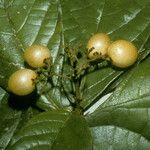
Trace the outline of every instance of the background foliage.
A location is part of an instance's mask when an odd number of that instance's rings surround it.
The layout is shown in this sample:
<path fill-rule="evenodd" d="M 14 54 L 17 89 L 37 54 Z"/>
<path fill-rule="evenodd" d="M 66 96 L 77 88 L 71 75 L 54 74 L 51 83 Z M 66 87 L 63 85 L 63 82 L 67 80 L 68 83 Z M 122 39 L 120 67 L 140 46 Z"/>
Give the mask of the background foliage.
<path fill-rule="evenodd" d="M 149 40 L 150 30 L 150 4 L 149 0 L 83 0 L 29 0 L 0 0 L 0 94 L 0 149 L 7 149 L 14 150 L 25 149 L 78 150 L 99 150 L 101 149 L 106 150 L 110 149 L 115 150 L 149 150 L 150 146 L 150 71 L 149 67 L 150 65 L 149 49 L 150 50 Z M 80 115 L 72 111 L 72 106 L 70 105 L 68 95 L 62 92 L 62 84 L 68 91 L 71 94 L 73 90 L 71 81 L 64 80 L 58 76 L 53 76 L 54 88 L 50 89 L 50 83 L 41 83 L 39 90 L 43 88 L 45 92 L 37 96 L 29 96 L 22 98 L 14 96 L 7 91 L 7 82 L 9 77 L 14 71 L 24 67 L 23 53 L 26 48 L 33 44 L 42 44 L 48 47 L 52 53 L 55 72 L 59 74 L 66 73 L 71 71 L 63 56 L 64 52 L 64 48 L 66 44 L 74 45 L 85 45 L 90 36 L 97 32 L 103 32 L 109 34 L 112 40 L 123 39 L 131 41 L 138 47 L 139 53 L 139 62 L 134 66 L 126 70 L 119 70 L 107 65 L 84 76 L 81 81 L 80 87 L 80 91 L 83 96 L 83 100 L 80 105 L 84 111 L 90 108 L 103 96 L 112 91 L 111 96 L 96 109 L 92 114 Z"/>

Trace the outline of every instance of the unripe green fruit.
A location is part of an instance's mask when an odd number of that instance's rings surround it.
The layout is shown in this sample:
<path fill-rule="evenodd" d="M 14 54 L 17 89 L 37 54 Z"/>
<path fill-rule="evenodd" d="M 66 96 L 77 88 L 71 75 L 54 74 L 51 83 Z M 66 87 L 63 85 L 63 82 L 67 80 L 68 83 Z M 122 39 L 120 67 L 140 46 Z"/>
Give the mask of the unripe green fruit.
<path fill-rule="evenodd" d="M 34 82 L 37 77 L 37 75 L 33 70 L 27 69 L 21 69 L 13 73 L 10 77 L 8 81 L 8 89 L 13 93 L 20 96 L 28 95 L 28 94 L 32 93 L 35 88 L 35 82 Z"/>

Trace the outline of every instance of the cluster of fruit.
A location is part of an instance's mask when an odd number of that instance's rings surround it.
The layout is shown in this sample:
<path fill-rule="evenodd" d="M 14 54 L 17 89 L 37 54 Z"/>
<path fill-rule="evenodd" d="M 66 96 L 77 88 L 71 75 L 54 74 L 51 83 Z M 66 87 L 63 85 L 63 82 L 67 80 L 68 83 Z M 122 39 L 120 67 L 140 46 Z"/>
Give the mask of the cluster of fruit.
<path fill-rule="evenodd" d="M 138 55 L 137 49 L 131 42 L 124 40 L 118 40 L 114 42 L 110 40 L 109 36 L 103 33 L 97 33 L 90 38 L 87 44 L 87 55 L 88 59 L 93 59 L 91 60 L 100 59 L 105 59 L 109 61 L 111 61 L 112 64 L 117 67 L 124 68 L 128 67 L 132 65 L 136 62 Z M 12 74 L 9 79 L 8 82 L 8 89 L 13 93 L 17 95 L 23 96 L 32 93 L 35 88 L 36 84 L 36 80 L 38 76 L 38 73 L 32 69 L 20 69 Z M 40 45 L 33 45 L 27 49 L 26 50 L 24 54 L 24 59 L 25 61 L 30 67 L 35 68 L 42 68 L 46 66 L 51 64 L 51 56 L 50 51 L 47 47 Z"/>
<path fill-rule="evenodd" d="M 91 59 L 105 59 L 111 61 L 112 64 L 117 67 L 122 68 L 126 68 L 132 65 L 136 62 L 138 56 L 138 52 L 136 47 L 130 42 L 125 40 L 119 40 L 112 42 L 107 34 L 102 33 L 98 33 L 98 34 L 93 35 L 89 40 L 87 44 L 88 53 L 88 57 Z"/>
<path fill-rule="evenodd" d="M 34 70 L 28 69 L 21 69 L 13 73 L 10 77 L 8 81 L 8 89 L 13 93 L 20 96 L 28 95 L 28 94 L 32 93 L 35 88 L 36 83 L 36 79 L 38 75 Z M 27 49 L 26 50 L 24 54 L 24 58 L 25 62 L 27 62 L 30 67 L 35 68 L 40 68 L 45 67 L 47 63 L 45 62 L 50 62 L 51 56 L 50 51 L 47 47 L 40 45 L 33 45 Z"/>

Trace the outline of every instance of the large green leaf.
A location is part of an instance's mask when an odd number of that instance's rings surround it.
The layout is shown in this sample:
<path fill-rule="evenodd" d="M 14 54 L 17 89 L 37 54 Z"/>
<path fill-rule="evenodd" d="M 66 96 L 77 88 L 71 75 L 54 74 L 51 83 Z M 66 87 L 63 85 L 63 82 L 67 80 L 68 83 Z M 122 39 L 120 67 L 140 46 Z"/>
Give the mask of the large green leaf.
<path fill-rule="evenodd" d="M 111 149 L 112 150 L 149 150 L 150 146 L 150 142 L 145 138 L 141 136 L 141 135 L 125 129 L 113 126 L 101 126 L 97 127 L 93 127 L 92 126 L 91 131 L 93 138 L 93 150 L 98 150 L 102 149 L 103 150 L 107 150 Z"/>
<path fill-rule="evenodd" d="M 84 77 L 83 82 L 85 82 L 84 85 L 83 92 L 82 90 L 83 94 L 83 101 L 81 102 L 81 106 L 84 108 L 88 107 L 94 100 L 99 98 L 99 97 L 112 82 L 116 80 L 116 78 L 123 72 L 119 71 L 116 71 L 110 68 L 101 68 L 103 69 L 99 69 L 99 70 L 89 74 Z"/>
<path fill-rule="evenodd" d="M 150 70 L 149 71 L 150 58 L 149 58 L 135 68 L 130 71 L 130 72 L 120 85 L 108 100 L 104 103 L 92 114 L 87 117 L 90 126 L 95 127 L 95 126 L 108 125 L 112 125 L 121 127 L 140 134 L 144 137 L 148 139 L 150 139 L 150 120 L 149 116 L 150 110 Z"/>
<path fill-rule="evenodd" d="M 10 16 L 9 16 L 5 6 L 1 0 L 0 5 L 0 14 L 1 18 L 0 23 L 0 57 L 1 61 L 0 66 L 0 84 L 1 86 L 6 88 L 7 86 L 7 79 L 13 71 L 17 70 L 19 68 L 23 67 L 22 52 L 23 52 L 22 47 L 19 42 L 18 39 L 15 34 L 14 29 L 12 26 L 12 22 L 9 20 Z"/>
<path fill-rule="evenodd" d="M 149 20 L 150 22 L 149 13 L 149 0 L 143 0 L 142 2 L 138 0 L 131 1 L 129 0 L 121 0 L 123 1 L 117 0 L 100 0 L 102 1 L 97 0 L 89 1 L 91 0 L 78 1 L 78 2 L 74 0 L 75 1 L 64 0 L 62 3 L 62 12 L 64 29 L 64 33 L 66 41 L 74 43 L 77 41 L 77 42 L 81 42 L 86 41 L 86 37 L 87 39 L 92 33 L 99 32 L 104 32 L 110 34 L 113 40 L 119 39 L 121 38 L 126 39 L 132 41 L 137 41 L 138 39 L 137 45 L 139 48 L 144 47 L 145 42 L 147 41 L 150 34 L 149 31 Z M 124 7 L 127 6 L 128 4 L 128 7 Z"/>
<path fill-rule="evenodd" d="M 84 118 L 74 113 L 70 113 L 65 111 L 52 111 L 54 112 L 49 112 L 43 113 L 31 119 L 26 125 L 23 129 L 21 129 L 19 133 L 13 138 L 10 146 L 8 149 L 12 150 L 29 149 L 40 149 L 47 150 L 45 149 L 58 150 L 64 150 L 62 149 L 69 150 L 78 150 L 76 149 L 83 150 L 91 150 L 92 148 L 92 142 L 90 132 L 84 119 Z"/>
<path fill-rule="evenodd" d="M 28 120 L 34 116 L 35 115 L 39 113 L 41 111 L 31 108 L 24 109 L 24 111 L 18 110 L 14 107 L 12 103 L 9 99 L 8 93 L 0 88 L 0 149 L 5 149 L 9 143 L 14 134 L 18 131 L 16 130 L 21 130 L 19 129 L 23 127 L 27 120 Z M 15 105 L 17 105 L 16 103 Z"/>
<path fill-rule="evenodd" d="M 19 111 L 14 110 L 8 106 L 8 100 L 7 102 L 8 96 L 8 95 L 5 91 L 0 88 L 0 149 L 5 149 L 10 141 L 14 133 L 15 132 L 20 120 L 21 114 L 21 112 Z"/>

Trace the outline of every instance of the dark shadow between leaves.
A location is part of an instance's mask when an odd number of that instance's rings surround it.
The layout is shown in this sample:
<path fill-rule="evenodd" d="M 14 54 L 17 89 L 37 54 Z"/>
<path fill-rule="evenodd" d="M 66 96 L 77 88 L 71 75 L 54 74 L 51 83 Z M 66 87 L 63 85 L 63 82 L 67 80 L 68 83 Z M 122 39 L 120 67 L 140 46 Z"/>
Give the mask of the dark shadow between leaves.
<path fill-rule="evenodd" d="M 31 106 L 33 106 L 36 102 L 39 96 L 37 94 L 35 90 L 34 92 L 26 96 L 18 96 L 14 94 L 11 93 L 9 97 L 8 102 L 9 106 L 15 109 L 20 110 L 24 110 L 30 107 Z"/>

